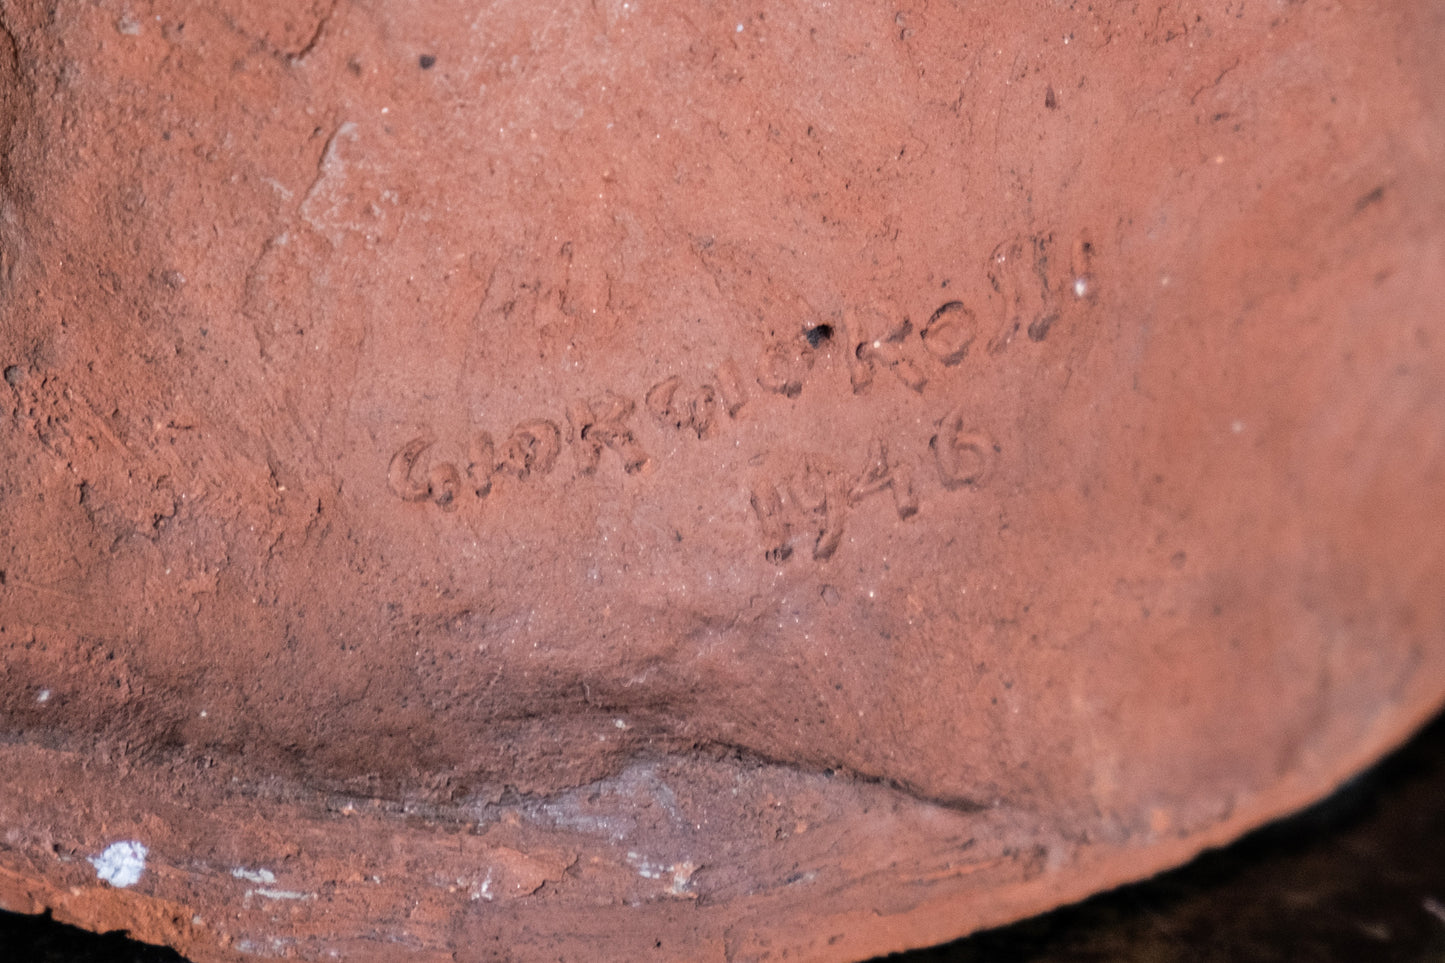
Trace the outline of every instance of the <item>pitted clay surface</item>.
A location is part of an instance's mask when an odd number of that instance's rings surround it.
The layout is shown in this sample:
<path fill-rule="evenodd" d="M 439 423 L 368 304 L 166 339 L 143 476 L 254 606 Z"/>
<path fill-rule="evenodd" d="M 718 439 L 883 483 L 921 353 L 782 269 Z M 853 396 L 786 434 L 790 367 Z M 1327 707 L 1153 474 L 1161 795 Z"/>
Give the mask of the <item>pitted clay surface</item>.
<path fill-rule="evenodd" d="M 930 3 L 896 6 L 324 2 L 235 3 L 11 3 L 0 9 L 0 525 L 0 904 L 167 942 L 200 961 L 257 956 L 361 959 L 850 959 L 939 941 L 1156 871 L 1322 794 L 1405 736 L 1444 696 L 1445 329 L 1445 78 L 1436 53 L 1445 25 L 1430 4 L 1224 3 L 1031 8 Z"/>

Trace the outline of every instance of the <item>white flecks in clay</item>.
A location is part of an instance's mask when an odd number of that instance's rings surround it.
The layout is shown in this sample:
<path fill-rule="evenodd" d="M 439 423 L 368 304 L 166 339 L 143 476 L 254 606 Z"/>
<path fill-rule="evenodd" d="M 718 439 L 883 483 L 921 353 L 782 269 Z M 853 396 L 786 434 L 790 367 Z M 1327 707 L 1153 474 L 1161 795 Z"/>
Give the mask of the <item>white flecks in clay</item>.
<path fill-rule="evenodd" d="M 292 891 L 263 888 L 259 888 L 248 891 L 247 896 L 255 895 L 265 899 L 274 900 L 301 900 L 312 899 L 315 895 L 296 891 Z"/>
<path fill-rule="evenodd" d="M 682 898 L 696 898 L 696 893 L 688 888 L 692 877 L 699 867 L 691 860 L 675 863 L 665 863 L 648 860 L 636 852 L 630 851 L 626 854 L 628 861 L 642 878 L 652 880 L 665 880 L 671 877 L 671 885 L 668 891 L 669 895 Z"/>
<path fill-rule="evenodd" d="M 473 901 L 480 899 L 488 901 L 493 901 L 495 896 L 492 890 L 493 878 L 493 872 L 489 870 L 481 885 L 471 893 L 470 898 Z"/>
<path fill-rule="evenodd" d="M 118 888 L 125 888 L 136 884 L 143 874 L 148 850 L 144 844 L 138 841 L 131 840 L 117 842 L 110 845 L 99 856 L 89 857 L 89 862 L 95 867 L 99 879 Z"/>
<path fill-rule="evenodd" d="M 259 897 L 270 900 L 301 900 L 314 898 L 314 894 L 295 891 L 272 888 L 277 880 L 273 872 L 264 868 L 254 869 L 247 869 L 242 866 L 231 869 L 231 876 L 255 884 L 260 884 L 256 888 L 248 889 L 245 894 L 247 902 L 253 897 Z"/>

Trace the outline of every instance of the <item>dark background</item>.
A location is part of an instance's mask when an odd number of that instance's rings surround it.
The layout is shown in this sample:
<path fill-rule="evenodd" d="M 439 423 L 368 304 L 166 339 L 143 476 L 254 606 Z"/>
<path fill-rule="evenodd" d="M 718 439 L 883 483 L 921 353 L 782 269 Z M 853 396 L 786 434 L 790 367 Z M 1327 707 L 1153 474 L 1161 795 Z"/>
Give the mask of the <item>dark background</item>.
<path fill-rule="evenodd" d="M 1039 917 L 942 946 L 890 958 L 895 963 L 1039 963 L 1044 961 L 1150 963 L 1213 961 L 1277 961 L 1445 963 L 1445 719 L 1441 717 L 1398 752 L 1318 806 L 1172 872 Z M 185 963 L 175 952 L 128 941 L 121 933 L 97 936 L 46 919 L 0 912 L 0 962 L 22 963 Z"/>

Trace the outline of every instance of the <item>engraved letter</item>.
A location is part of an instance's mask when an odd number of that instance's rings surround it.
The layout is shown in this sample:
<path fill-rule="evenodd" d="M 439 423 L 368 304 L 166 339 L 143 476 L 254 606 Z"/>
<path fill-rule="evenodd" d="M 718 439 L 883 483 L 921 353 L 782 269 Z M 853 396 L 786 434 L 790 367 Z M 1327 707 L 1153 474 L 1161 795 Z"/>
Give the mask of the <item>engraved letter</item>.
<path fill-rule="evenodd" d="M 493 484 L 492 477 L 496 463 L 494 444 L 491 436 L 488 432 L 482 431 L 475 434 L 469 444 L 466 474 L 471 483 L 474 492 L 478 498 L 485 498 L 490 494 Z"/>
<path fill-rule="evenodd" d="M 679 412 L 674 402 L 675 396 L 682 380 L 675 374 L 658 383 L 649 389 L 644 399 L 644 406 L 661 427 L 679 430 L 685 425 L 687 418 L 685 413 Z"/>
<path fill-rule="evenodd" d="M 865 466 L 849 492 L 849 502 L 856 504 L 867 497 L 886 488 L 891 489 L 896 510 L 900 519 L 908 519 L 918 512 L 918 503 L 911 470 L 906 465 L 890 463 L 886 443 L 882 439 L 874 438 L 870 443 Z"/>
<path fill-rule="evenodd" d="M 636 408 L 633 401 L 610 395 L 594 403 L 575 402 L 568 408 L 569 439 L 578 442 L 579 467 L 584 475 L 596 472 L 604 447 L 612 449 L 622 458 L 624 470 L 630 474 L 640 472 L 650 464 L 650 458 L 640 447 L 626 422 Z"/>
<path fill-rule="evenodd" d="M 812 354 L 805 354 L 796 346 L 781 342 L 775 342 L 767 347 L 759 360 L 758 382 L 763 388 L 796 399 L 802 392 L 805 377 L 812 364 Z"/>
<path fill-rule="evenodd" d="M 459 507 L 456 500 L 461 488 L 461 477 L 457 467 L 448 461 L 433 466 L 429 473 L 429 491 L 435 504 L 444 511 L 454 511 Z"/>
<path fill-rule="evenodd" d="M 735 417 L 746 401 L 742 379 L 735 361 L 728 357 L 718 368 L 716 373 L 720 398 L 729 417 Z"/>
<path fill-rule="evenodd" d="M 946 489 L 955 490 L 965 487 L 978 487 L 986 479 L 991 461 L 997 449 L 984 435 L 966 431 L 963 408 L 957 408 L 943 419 L 938 432 L 930 441 L 940 479 Z"/>
<path fill-rule="evenodd" d="M 775 485 L 759 481 L 752 486 L 750 493 L 750 502 L 761 526 L 765 549 L 765 558 L 776 565 L 788 560 L 792 553 L 789 528 L 784 512 L 781 495 Z"/>
<path fill-rule="evenodd" d="M 864 392 L 872 383 L 876 369 L 881 366 L 890 369 L 910 389 L 921 393 L 927 381 L 927 377 L 920 368 L 903 354 L 904 344 L 912 330 L 911 320 L 906 316 L 893 321 L 875 304 L 862 311 L 849 313 L 846 327 L 853 349 L 847 356 L 850 379 L 855 395 Z"/>
<path fill-rule="evenodd" d="M 938 308 L 923 327 L 920 333 L 925 349 L 946 366 L 956 366 L 964 359 L 975 337 L 976 320 L 973 311 L 959 301 L 950 301 Z"/>
<path fill-rule="evenodd" d="M 690 425 L 699 439 L 709 437 L 716 422 L 719 404 L 716 391 L 712 385 L 704 384 L 697 392 L 688 407 Z"/>
<path fill-rule="evenodd" d="M 392 492 L 405 501 L 413 502 L 425 500 L 430 494 L 430 486 L 412 479 L 412 475 L 421 456 L 432 445 L 432 440 L 425 437 L 416 437 L 402 448 L 392 457 L 388 471 L 388 486 Z"/>
<path fill-rule="evenodd" d="M 795 504 L 811 515 L 810 526 L 816 533 L 812 555 L 814 560 L 823 561 L 831 557 L 841 544 L 846 499 L 839 490 L 835 475 L 810 458 L 805 464 L 803 472 L 790 480 L 789 491 Z"/>
<path fill-rule="evenodd" d="M 999 331 L 988 341 L 987 350 L 994 355 L 1006 349 L 1022 327 L 1026 327 L 1030 338 L 1036 341 L 1043 340 L 1058 314 L 1048 275 L 1049 261 L 1048 249 L 1052 241 L 1052 235 L 1018 238 L 998 245 L 990 257 L 988 268 L 988 280 L 1002 304 Z"/>
<path fill-rule="evenodd" d="M 560 431 L 556 425 L 547 420 L 533 420 L 521 423 L 514 428 L 503 447 L 499 468 L 512 474 L 519 479 L 525 479 L 534 474 L 545 475 L 552 470 L 560 453 L 561 442 Z"/>

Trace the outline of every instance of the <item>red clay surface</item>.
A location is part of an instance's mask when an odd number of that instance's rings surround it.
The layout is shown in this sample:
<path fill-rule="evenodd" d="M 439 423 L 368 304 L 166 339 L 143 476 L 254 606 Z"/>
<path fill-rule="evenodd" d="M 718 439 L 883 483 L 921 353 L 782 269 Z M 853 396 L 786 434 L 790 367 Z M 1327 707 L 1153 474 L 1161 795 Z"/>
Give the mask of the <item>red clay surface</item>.
<path fill-rule="evenodd" d="M 1214 2 L 1201 4 L 748 6 L 633 3 L 230 3 L 9 3 L 0 8 L 0 654 L 0 905 L 167 943 L 200 962 L 266 955 L 311 959 L 849 959 L 943 940 L 1146 875 L 1319 796 L 1404 737 L 1445 698 L 1445 166 L 1445 14 L 1433 3 Z"/>

